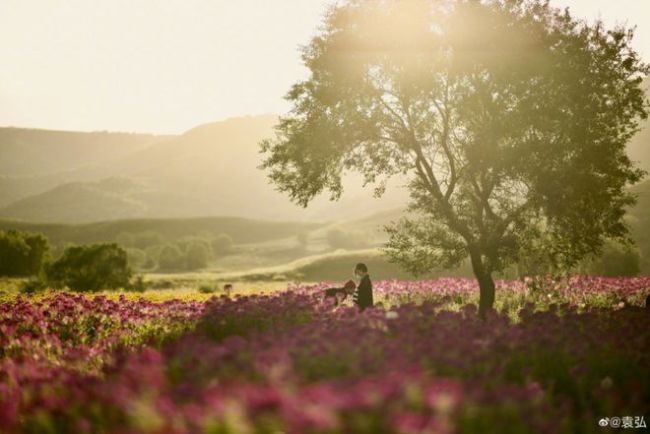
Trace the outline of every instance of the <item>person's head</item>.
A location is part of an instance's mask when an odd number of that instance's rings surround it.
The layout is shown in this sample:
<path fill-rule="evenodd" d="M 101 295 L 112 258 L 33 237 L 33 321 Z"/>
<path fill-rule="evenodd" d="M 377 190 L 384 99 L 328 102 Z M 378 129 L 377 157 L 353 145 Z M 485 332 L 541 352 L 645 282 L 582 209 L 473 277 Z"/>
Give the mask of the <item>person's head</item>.
<path fill-rule="evenodd" d="M 354 273 L 356 277 L 361 278 L 368 274 L 368 269 L 366 265 L 363 263 L 359 263 L 355 266 L 354 271 Z"/>

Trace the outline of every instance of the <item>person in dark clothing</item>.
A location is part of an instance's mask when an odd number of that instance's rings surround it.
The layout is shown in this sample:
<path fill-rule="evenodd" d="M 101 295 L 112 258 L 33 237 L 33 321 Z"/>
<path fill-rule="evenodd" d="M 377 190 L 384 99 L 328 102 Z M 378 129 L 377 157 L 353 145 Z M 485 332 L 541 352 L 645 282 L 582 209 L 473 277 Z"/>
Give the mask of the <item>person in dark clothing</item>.
<path fill-rule="evenodd" d="M 359 279 L 359 283 L 353 295 L 353 301 L 360 311 L 373 306 L 373 296 L 372 285 L 368 273 L 368 269 L 366 265 L 362 263 L 358 263 L 355 268 L 354 271 L 355 276 Z"/>

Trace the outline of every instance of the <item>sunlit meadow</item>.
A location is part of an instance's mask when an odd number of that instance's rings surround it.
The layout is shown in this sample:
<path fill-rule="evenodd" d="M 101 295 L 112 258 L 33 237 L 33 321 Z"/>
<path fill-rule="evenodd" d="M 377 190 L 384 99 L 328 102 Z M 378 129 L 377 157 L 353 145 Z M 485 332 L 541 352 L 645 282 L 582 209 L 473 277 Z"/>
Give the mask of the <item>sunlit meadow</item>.
<path fill-rule="evenodd" d="M 344 433 L 550 433 L 599 432 L 598 419 L 605 416 L 643 415 L 650 397 L 650 316 L 641 303 L 650 286 L 650 277 L 619 279 L 578 277 L 556 281 L 498 281 L 497 311 L 484 321 L 477 316 L 477 284 L 471 279 L 444 279 L 428 281 L 382 281 L 376 283 L 376 307 L 361 314 L 347 304 L 337 307 L 322 299 L 322 285 L 290 286 L 287 290 L 268 294 L 212 297 L 206 301 L 172 300 L 155 303 L 142 298 L 86 296 L 55 292 L 33 300 L 21 297 L 0 306 L 0 424 L 5 433 Z"/>
<path fill-rule="evenodd" d="M 604 434 L 622 429 L 641 433 L 650 420 L 650 0 L 139 0 L 1 0 L 0 5 L 0 219 L 0 434 Z"/>

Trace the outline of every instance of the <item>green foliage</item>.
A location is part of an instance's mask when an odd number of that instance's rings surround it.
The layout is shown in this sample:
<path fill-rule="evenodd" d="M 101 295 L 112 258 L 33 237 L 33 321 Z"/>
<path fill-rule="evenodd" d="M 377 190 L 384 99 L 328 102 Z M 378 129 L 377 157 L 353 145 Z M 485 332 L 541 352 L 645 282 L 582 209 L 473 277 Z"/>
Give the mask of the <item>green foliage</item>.
<path fill-rule="evenodd" d="M 547 276 L 551 275 L 556 276 L 569 273 L 571 271 L 571 267 L 557 260 L 553 253 L 550 238 L 541 233 L 539 236 L 526 238 L 526 246 L 521 248 L 516 261 L 515 266 L 518 277 L 531 276 Z"/>
<path fill-rule="evenodd" d="M 141 249 L 145 249 L 154 246 L 159 245 L 164 243 L 164 238 L 159 232 L 148 230 L 144 230 L 136 233 L 128 232 L 120 232 L 115 238 L 115 242 L 124 247 L 129 247 Z"/>
<path fill-rule="evenodd" d="M 86 246 L 73 246 L 66 248 L 62 256 L 47 268 L 46 274 L 48 282 L 57 288 L 66 287 L 74 291 L 87 292 L 94 292 L 104 289 L 128 288 L 131 274 L 126 251 L 116 244 L 95 244 Z"/>
<path fill-rule="evenodd" d="M 29 276 L 37 275 L 41 269 L 50 252 L 50 245 L 47 238 L 40 234 L 10 230 L 8 231 L 0 231 L 0 275 L 5 276 Z"/>
<path fill-rule="evenodd" d="M 135 269 L 141 269 L 146 268 L 147 261 L 147 257 L 146 253 L 142 250 L 137 248 L 126 248 L 127 255 L 129 266 Z"/>
<path fill-rule="evenodd" d="M 188 270 L 193 270 L 205 268 L 207 266 L 210 255 L 209 246 L 202 242 L 193 242 L 187 246 L 185 254 L 185 268 Z"/>
<path fill-rule="evenodd" d="M 635 243 L 639 250 L 640 256 L 640 270 L 642 274 L 650 274 L 650 233 L 647 228 L 650 227 L 650 180 L 646 180 L 631 189 L 636 196 L 638 201 L 636 206 L 630 209 L 628 215 L 628 219 L 631 229 L 631 233 Z"/>
<path fill-rule="evenodd" d="M 588 266 L 589 274 L 612 277 L 627 276 L 635 276 L 639 274 L 640 270 L 640 256 L 638 250 L 631 246 L 612 243 L 608 243 L 605 247 L 602 254 L 591 262 Z"/>
<path fill-rule="evenodd" d="M 68 243 L 81 244 L 116 242 L 118 235 L 131 234 L 134 238 L 134 247 L 144 249 L 150 246 L 173 242 L 181 238 L 199 233 L 212 234 L 225 234 L 231 237 L 234 243 L 249 243 L 276 240 L 294 236 L 300 231 L 318 228 L 323 225 L 315 223 L 281 222 L 248 219 L 237 217 L 204 217 L 202 218 L 136 219 L 119 220 L 85 224 L 42 224 L 0 220 L 0 229 L 7 230 L 11 229 L 43 233 L 55 245 Z"/>
<path fill-rule="evenodd" d="M 145 292 L 147 288 L 147 284 L 146 284 L 142 275 L 138 275 L 124 288 L 130 291 L 143 293 L 144 292 Z"/>
<path fill-rule="evenodd" d="M 20 288 L 20 292 L 26 294 L 33 294 L 44 291 L 47 287 L 46 283 L 42 279 L 38 277 L 34 277 L 27 280 L 22 284 Z"/>
<path fill-rule="evenodd" d="M 179 247 L 175 245 L 165 245 L 161 250 L 159 254 L 158 261 L 158 265 L 161 270 L 169 271 L 176 270 L 180 270 L 184 269 L 185 265 L 185 259 L 183 254 Z"/>
<path fill-rule="evenodd" d="M 573 267 L 563 267 L 555 262 L 553 257 L 541 247 L 536 249 L 532 247 L 520 256 L 516 264 L 516 277 L 522 277 L 526 276 L 539 277 L 554 276 L 558 277 L 575 273 L 586 275 L 611 277 L 634 276 L 640 274 L 640 256 L 639 251 L 635 246 L 607 240 L 601 253 L 587 257 Z"/>
<path fill-rule="evenodd" d="M 485 297 L 481 312 L 494 304 L 493 273 L 503 270 L 534 246 L 541 247 L 556 268 L 571 267 L 587 255 L 599 253 L 606 239 L 626 240 L 628 233 L 622 216 L 635 199 L 626 187 L 639 181 L 644 174 L 627 158 L 625 146 L 649 111 L 641 81 L 650 70 L 631 46 L 633 31 L 620 27 L 607 31 L 601 22 L 591 24 L 578 20 L 540 0 L 451 1 L 443 7 L 439 2 L 393 0 L 382 2 L 349 1 L 340 3 L 329 12 L 320 33 L 303 49 L 303 60 L 312 75 L 293 86 L 287 96 L 294 109 L 280 121 L 275 138 L 261 143 L 270 179 L 295 202 L 303 206 L 324 191 L 337 200 L 342 193 L 342 174 L 355 170 L 381 194 L 388 178 L 406 176 L 411 197 L 410 214 L 416 217 L 394 225 L 386 251 L 393 259 L 413 271 L 429 271 L 436 266 L 455 266 L 468 255 Z"/>
<path fill-rule="evenodd" d="M 160 233 L 153 231 L 143 231 L 145 232 L 140 232 L 133 235 L 133 245 L 138 248 L 143 249 L 151 246 L 158 245 L 163 243 L 164 237 Z"/>
<path fill-rule="evenodd" d="M 135 238 L 133 234 L 128 232 L 123 232 L 119 234 L 118 234 L 115 239 L 116 243 L 126 248 L 131 247 L 133 247 L 135 243 Z"/>
<path fill-rule="evenodd" d="M 217 235 L 211 243 L 212 249 L 215 255 L 219 256 L 223 256 L 228 254 L 232 252 L 233 246 L 233 240 L 231 236 L 222 233 L 222 234 Z"/>
<path fill-rule="evenodd" d="M 432 271 L 441 266 L 448 269 L 457 267 L 466 256 L 465 245 L 460 236 L 451 232 L 437 221 L 429 219 L 411 220 L 405 218 L 396 223 L 385 227 L 390 237 L 390 242 L 388 252 L 393 261 L 400 264 L 410 272 L 416 275 Z"/>
<path fill-rule="evenodd" d="M 167 271 L 194 270 L 205 268 L 208 264 L 211 255 L 209 243 L 201 240 L 194 240 L 165 245 L 160 251 L 158 257 L 158 265 L 160 270 Z"/>
<path fill-rule="evenodd" d="M 208 294 L 216 292 L 216 290 L 215 286 L 207 284 L 201 284 L 198 289 L 200 293 Z"/>

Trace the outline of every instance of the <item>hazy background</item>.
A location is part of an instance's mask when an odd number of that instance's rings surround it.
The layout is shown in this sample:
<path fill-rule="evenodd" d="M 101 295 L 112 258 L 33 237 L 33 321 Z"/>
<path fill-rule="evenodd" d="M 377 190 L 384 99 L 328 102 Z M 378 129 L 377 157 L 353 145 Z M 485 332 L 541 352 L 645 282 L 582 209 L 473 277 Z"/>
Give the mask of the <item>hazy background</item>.
<path fill-rule="evenodd" d="M 306 73 L 300 62 L 298 46 L 307 43 L 329 2 L 320 0 L 120 0 L 100 1 L 78 0 L 1 0 L 0 8 L 0 126 L 16 126 L 85 131 L 102 130 L 178 134 L 199 124 L 235 116 L 284 112 L 288 107 L 282 98 L 289 86 Z M 559 7 L 570 7 L 575 15 L 591 20 L 601 16 L 607 24 L 623 23 L 639 26 L 634 45 L 646 58 L 650 58 L 650 2 L 646 0 L 552 0 L 552 4 Z"/>
<path fill-rule="evenodd" d="M 273 275 L 296 269 L 314 280 L 336 276 L 358 259 L 368 262 L 389 277 L 401 277 L 400 270 L 378 258 L 376 249 L 386 240 L 380 227 L 399 216 L 407 196 L 394 182 L 381 200 L 373 199 L 370 189 L 362 189 L 358 179 L 347 177 L 345 194 L 337 204 L 320 197 L 305 210 L 290 203 L 286 196 L 275 191 L 259 167 L 258 143 L 271 135 L 278 116 L 289 108 L 282 95 L 308 71 L 301 65 L 299 47 L 313 36 L 328 2 L 317 0 L 162 1 L 0 0 L 0 229 L 15 228 L 46 233 L 60 253 L 65 244 L 116 241 L 129 249 L 130 258 L 143 269 L 184 271 L 181 266 L 162 267 L 161 257 L 169 257 L 182 264 L 190 246 L 203 245 L 208 259 L 205 268 L 220 273 L 278 266 Z M 552 0 L 552 5 L 571 8 L 573 15 L 591 20 L 601 17 L 610 26 L 619 23 L 638 26 L 634 45 L 646 60 L 650 59 L 650 0 Z M 650 180 L 634 187 L 640 199 L 628 216 L 641 256 L 641 272 L 650 272 L 650 239 L 645 228 L 650 227 Z M 628 147 L 630 156 L 642 167 L 650 171 L 650 130 L 645 126 Z"/>

